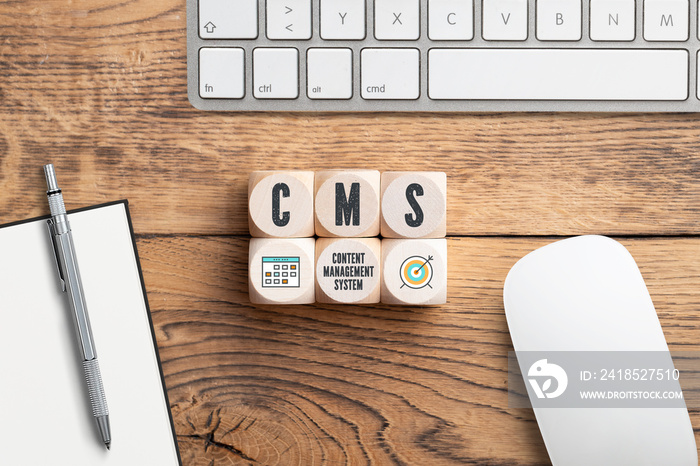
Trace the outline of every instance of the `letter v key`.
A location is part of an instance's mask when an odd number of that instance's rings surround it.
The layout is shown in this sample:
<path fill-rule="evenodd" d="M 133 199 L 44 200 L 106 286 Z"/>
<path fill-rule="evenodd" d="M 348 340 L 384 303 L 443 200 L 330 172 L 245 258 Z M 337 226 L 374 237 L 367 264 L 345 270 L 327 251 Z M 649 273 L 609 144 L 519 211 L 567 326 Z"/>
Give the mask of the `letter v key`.
<path fill-rule="evenodd" d="M 528 33 L 528 0 L 483 0 L 483 6 L 482 13 L 483 17 L 482 26 L 482 32 L 484 40 L 495 40 L 518 41 L 526 40 Z"/>

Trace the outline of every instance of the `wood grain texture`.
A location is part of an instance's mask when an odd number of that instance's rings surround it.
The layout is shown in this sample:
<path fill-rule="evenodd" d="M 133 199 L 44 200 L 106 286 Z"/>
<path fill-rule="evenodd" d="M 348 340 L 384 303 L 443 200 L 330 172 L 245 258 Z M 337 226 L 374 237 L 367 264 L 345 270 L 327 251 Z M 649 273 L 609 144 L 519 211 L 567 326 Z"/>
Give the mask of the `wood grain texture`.
<path fill-rule="evenodd" d="M 700 350 L 700 115 L 542 114 L 218 114 L 195 111 L 186 99 L 185 0 L 12 0 L 0 2 L 0 223 L 46 213 L 41 164 L 55 163 L 70 208 L 121 198 L 129 198 L 180 446 L 185 465 L 238 464 L 303 465 L 330 464 L 548 464 L 548 458 L 531 411 L 507 408 L 505 355 L 511 347 L 500 295 L 507 270 L 524 254 L 554 239 L 542 236 L 594 233 L 622 236 L 641 267 L 672 350 Z M 252 306 L 247 298 L 247 179 L 252 170 L 320 169 L 365 168 L 380 170 L 435 170 L 447 173 L 447 222 L 449 262 L 448 305 L 436 308 L 413 309 L 385 306 Z M 696 432 L 700 429 L 700 410 L 690 413 Z"/>
<path fill-rule="evenodd" d="M 245 279 L 246 238 L 143 238 L 139 244 L 177 430 L 186 464 L 204 464 L 229 458 L 234 464 L 492 464 L 546 464 L 547 456 L 531 410 L 507 407 L 507 352 L 512 350 L 502 304 L 502 285 L 510 266 L 532 249 L 548 243 L 549 239 L 448 239 L 449 268 L 448 305 L 434 308 L 410 308 L 382 305 L 360 306 L 253 306 L 247 302 Z M 639 239 L 622 241 L 639 262 L 671 350 L 699 350 L 700 263 L 678 265 L 677 257 L 698 255 L 700 239 Z M 692 411 L 693 425 L 700 426 L 700 411 Z"/>

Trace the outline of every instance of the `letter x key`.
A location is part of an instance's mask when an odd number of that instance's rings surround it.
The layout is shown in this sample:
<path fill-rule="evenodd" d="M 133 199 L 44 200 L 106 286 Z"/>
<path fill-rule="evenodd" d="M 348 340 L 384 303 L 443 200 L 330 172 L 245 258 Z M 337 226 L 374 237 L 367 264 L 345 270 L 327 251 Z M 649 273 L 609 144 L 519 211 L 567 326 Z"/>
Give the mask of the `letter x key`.
<path fill-rule="evenodd" d="M 418 40 L 420 33 L 420 0 L 375 0 L 374 4 L 375 10 L 375 37 L 379 40 Z"/>

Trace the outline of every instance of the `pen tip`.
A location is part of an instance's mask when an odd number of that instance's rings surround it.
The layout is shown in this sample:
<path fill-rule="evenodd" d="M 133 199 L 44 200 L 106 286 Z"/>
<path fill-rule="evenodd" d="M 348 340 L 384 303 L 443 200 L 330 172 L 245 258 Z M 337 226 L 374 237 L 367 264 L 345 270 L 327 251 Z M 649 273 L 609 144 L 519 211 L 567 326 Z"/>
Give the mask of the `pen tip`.
<path fill-rule="evenodd" d="M 105 444 L 107 449 L 110 450 L 111 443 L 107 443 Z"/>

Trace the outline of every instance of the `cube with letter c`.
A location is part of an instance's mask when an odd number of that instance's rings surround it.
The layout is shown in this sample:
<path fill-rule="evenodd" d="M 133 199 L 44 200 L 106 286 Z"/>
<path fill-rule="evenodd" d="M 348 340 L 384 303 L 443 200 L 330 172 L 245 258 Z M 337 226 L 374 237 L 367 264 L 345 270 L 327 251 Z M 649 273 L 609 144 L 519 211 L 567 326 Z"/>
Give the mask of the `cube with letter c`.
<path fill-rule="evenodd" d="M 314 237 L 314 173 L 310 171 L 254 171 L 250 176 L 248 188 L 249 220 L 249 229 L 252 237 L 277 238 Z"/>

